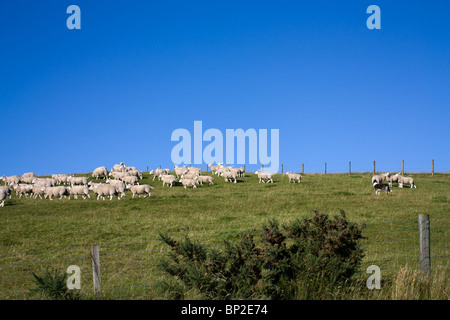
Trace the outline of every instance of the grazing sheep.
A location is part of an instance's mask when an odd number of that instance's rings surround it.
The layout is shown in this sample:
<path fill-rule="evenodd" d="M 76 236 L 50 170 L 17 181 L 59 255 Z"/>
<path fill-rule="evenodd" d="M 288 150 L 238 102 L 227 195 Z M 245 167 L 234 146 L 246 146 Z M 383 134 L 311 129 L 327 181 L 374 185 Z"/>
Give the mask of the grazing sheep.
<path fill-rule="evenodd" d="M 16 184 L 18 185 L 14 185 L 14 189 L 16 190 L 16 194 L 20 196 L 18 197 L 21 198 L 23 194 L 24 195 L 27 197 L 28 197 L 28 195 L 32 193 L 33 186 L 28 184 Z"/>
<path fill-rule="evenodd" d="M 180 167 L 176 165 L 174 165 L 174 171 L 176 176 L 179 177 L 188 171 L 188 168 L 186 166 L 182 167 Z"/>
<path fill-rule="evenodd" d="M 176 177 L 172 175 L 162 175 L 160 176 L 163 183 L 163 188 L 166 185 L 170 185 L 170 187 L 172 187 L 176 180 Z"/>
<path fill-rule="evenodd" d="M 53 200 L 53 196 L 54 197 L 60 196 L 60 201 L 64 195 L 65 198 L 68 194 L 68 191 L 66 187 L 62 186 L 58 186 L 54 187 L 45 187 L 44 192 L 44 196 L 45 198 L 49 197 L 50 200 Z"/>
<path fill-rule="evenodd" d="M 165 171 L 162 169 L 159 168 L 155 170 L 152 170 L 148 173 L 151 175 L 153 175 L 153 181 L 158 177 L 160 181 L 159 175 L 160 176 L 165 174 Z"/>
<path fill-rule="evenodd" d="M 57 180 L 52 178 L 34 178 L 32 182 L 33 184 L 37 185 L 54 186 L 57 184 Z"/>
<path fill-rule="evenodd" d="M 132 185 L 136 184 L 139 185 L 139 178 L 135 176 L 126 176 L 121 179 L 124 183 L 128 184 L 132 184 Z"/>
<path fill-rule="evenodd" d="M 221 176 L 224 177 L 225 182 L 227 182 L 233 180 L 234 180 L 234 183 L 237 183 L 237 172 L 233 170 L 234 171 L 229 171 L 223 172 L 222 171 Z"/>
<path fill-rule="evenodd" d="M 86 199 L 86 197 L 90 198 L 88 186 L 84 185 L 80 185 L 82 186 L 72 186 L 67 188 L 69 196 L 68 198 L 70 201 L 70 196 L 73 195 L 75 199 L 78 199 L 78 195 L 80 195 L 84 198 L 82 199 Z"/>
<path fill-rule="evenodd" d="M 196 178 L 192 179 L 185 178 L 181 178 L 180 181 L 186 190 L 187 187 L 191 187 L 196 188 L 197 180 Z"/>
<path fill-rule="evenodd" d="M 54 174 L 56 175 L 52 175 L 52 178 L 56 180 L 56 183 L 60 185 L 63 184 L 67 184 L 68 182 L 68 175 L 66 174 Z"/>
<path fill-rule="evenodd" d="M 292 180 L 295 184 L 297 180 L 298 183 L 300 183 L 302 178 L 301 174 L 293 173 L 292 173 L 288 171 L 287 173 L 286 171 L 286 175 L 287 175 L 289 179 L 289 182 L 290 184 Z"/>
<path fill-rule="evenodd" d="M 398 174 L 398 178 L 399 188 L 403 188 L 403 185 L 406 184 L 410 184 L 410 188 L 417 188 L 414 181 L 414 178 L 410 177 L 405 177 Z"/>
<path fill-rule="evenodd" d="M 9 195 L 10 200 L 11 199 L 12 193 L 11 187 L 7 185 L 3 186 L 0 186 L 0 190 L 4 190 L 7 196 Z"/>
<path fill-rule="evenodd" d="M 182 174 L 180 178 L 183 179 L 194 179 L 194 178 L 199 176 L 198 172 L 194 171 L 189 171 L 187 172 L 183 174 Z"/>
<path fill-rule="evenodd" d="M 259 183 L 263 182 L 264 183 L 266 182 L 263 180 L 267 180 L 267 184 L 270 180 L 271 183 L 273 183 L 273 175 L 275 174 L 268 172 L 262 172 L 259 170 L 258 169 L 255 173 L 258 177 L 259 179 Z"/>
<path fill-rule="evenodd" d="M 6 185 L 7 186 L 0 186 L 0 190 L 4 190 L 5 191 L 7 196 L 9 196 L 10 200 L 11 199 L 11 195 L 12 191 L 10 186 Z"/>
<path fill-rule="evenodd" d="M 128 173 L 126 172 L 118 172 L 112 171 L 108 174 L 115 179 L 121 179 L 125 177 L 126 176 L 128 176 Z"/>
<path fill-rule="evenodd" d="M 34 185 L 32 188 L 32 196 L 35 200 L 38 196 L 42 199 L 45 194 L 45 190 L 46 186 L 40 185 Z"/>
<path fill-rule="evenodd" d="M 94 187 L 95 186 L 91 186 L 92 189 L 97 196 L 97 200 L 99 200 L 101 196 L 105 201 L 105 197 L 109 196 L 111 201 L 116 194 L 119 200 L 120 200 L 116 186 L 111 184 L 99 184 Z"/>
<path fill-rule="evenodd" d="M 2 180 L 6 183 L 4 184 L 11 186 L 15 184 L 19 184 L 21 180 L 21 177 L 16 175 L 12 176 L 7 176 L 9 177 L 2 176 Z"/>
<path fill-rule="evenodd" d="M 129 176 L 134 176 L 138 178 L 138 179 L 142 179 L 143 178 L 143 174 L 142 171 L 136 170 L 137 169 L 133 169 L 128 171 L 127 172 Z"/>
<path fill-rule="evenodd" d="M 92 174 L 92 177 L 96 179 L 99 179 L 99 177 L 104 176 L 105 179 L 107 179 L 108 173 L 107 168 L 104 166 L 103 166 L 95 169 Z"/>
<path fill-rule="evenodd" d="M 7 195 L 5 190 L 4 189 L 0 189 L 0 207 L 4 207 L 5 200 Z"/>
<path fill-rule="evenodd" d="M 211 176 L 198 176 L 197 178 L 199 183 L 201 184 L 205 183 L 209 183 L 211 186 L 213 183 L 213 177 Z"/>
<path fill-rule="evenodd" d="M 31 172 L 27 173 L 26 173 L 21 176 L 21 181 L 25 183 L 32 183 L 33 179 L 36 178 L 36 174 L 35 174 Z"/>
<path fill-rule="evenodd" d="M 390 173 L 385 173 L 386 179 L 387 183 L 388 182 L 390 187 L 392 187 L 393 182 L 398 183 L 398 174 L 391 176 Z"/>
<path fill-rule="evenodd" d="M 80 177 L 68 176 L 68 180 L 67 178 L 68 183 L 72 186 L 77 185 L 87 185 L 88 182 L 88 178 L 86 177 Z"/>
<path fill-rule="evenodd" d="M 373 175 L 372 180 L 372 186 L 375 181 L 377 183 L 380 184 L 386 180 L 386 174 L 383 174 L 379 175 Z"/>
<path fill-rule="evenodd" d="M 132 198 L 134 198 L 136 194 L 140 197 L 141 194 L 144 194 L 144 198 L 148 195 L 150 198 L 151 194 L 151 190 L 155 188 L 145 184 L 143 185 L 127 185 L 127 189 L 129 189 L 132 193 Z"/>

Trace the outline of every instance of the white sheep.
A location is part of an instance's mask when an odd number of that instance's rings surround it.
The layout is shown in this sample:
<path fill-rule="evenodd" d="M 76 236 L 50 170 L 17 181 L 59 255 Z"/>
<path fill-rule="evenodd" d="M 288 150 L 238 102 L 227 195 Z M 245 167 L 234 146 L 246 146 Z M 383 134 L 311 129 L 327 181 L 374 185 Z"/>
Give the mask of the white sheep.
<path fill-rule="evenodd" d="M 301 174 L 296 173 L 292 173 L 288 171 L 287 173 L 286 171 L 286 175 L 287 175 L 289 179 L 289 182 L 290 184 L 292 180 L 295 184 L 297 180 L 298 183 L 300 183 L 302 178 Z"/>
<path fill-rule="evenodd" d="M 267 184 L 269 182 L 273 183 L 273 175 L 275 174 L 268 172 L 262 172 L 259 170 L 258 170 L 254 173 L 258 176 L 259 180 L 259 183 L 263 182 L 264 183 L 266 182 L 263 180 L 267 180 Z"/>
<path fill-rule="evenodd" d="M 221 175 L 224 179 L 226 183 L 227 182 L 233 180 L 234 180 L 234 183 L 237 183 L 237 173 L 234 169 L 233 171 L 226 171 L 221 173 Z"/>
<path fill-rule="evenodd" d="M 163 183 L 163 188 L 166 184 L 167 185 L 171 187 L 172 187 L 176 180 L 176 177 L 172 175 L 162 175 L 160 176 Z"/>
<path fill-rule="evenodd" d="M 43 199 L 42 196 L 46 195 L 44 194 L 46 186 L 40 185 L 34 185 L 32 188 L 32 196 L 35 200 L 38 196 L 42 199 Z"/>
<path fill-rule="evenodd" d="M 99 179 L 99 177 L 104 176 L 105 179 L 107 179 L 108 173 L 107 168 L 104 166 L 103 166 L 95 169 L 92 173 L 92 177 L 96 179 Z"/>
<path fill-rule="evenodd" d="M 76 200 L 77 198 L 78 200 L 78 195 L 80 195 L 84 198 L 82 199 L 86 199 L 86 197 L 91 198 L 89 192 L 88 186 L 84 185 L 78 186 L 77 184 L 76 186 L 72 186 L 67 188 L 69 196 L 68 197 L 69 201 L 72 194 Z"/>
<path fill-rule="evenodd" d="M 128 184 L 132 184 L 132 185 L 136 184 L 139 185 L 139 178 L 135 176 L 126 176 L 121 179 L 124 183 Z"/>
<path fill-rule="evenodd" d="M 185 178 L 181 178 L 180 181 L 186 190 L 187 187 L 191 187 L 196 188 L 197 180 L 196 178 L 192 179 Z"/>
<path fill-rule="evenodd" d="M 10 200 L 11 199 L 12 193 L 11 187 L 7 185 L 3 186 L 0 186 L 0 190 L 4 190 L 7 196 L 9 195 Z"/>
<path fill-rule="evenodd" d="M 15 184 L 19 184 L 21 180 L 21 177 L 16 175 L 12 176 L 7 176 L 9 177 L 2 176 L 2 180 L 6 183 L 4 184 L 11 186 Z"/>
<path fill-rule="evenodd" d="M 151 190 L 155 188 L 145 184 L 143 185 L 127 185 L 127 189 L 129 189 L 132 193 L 132 198 L 134 198 L 136 194 L 140 197 L 141 194 L 144 194 L 144 198 L 148 195 L 150 198 L 151 194 Z"/>
<path fill-rule="evenodd" d="M 67 184 L 68 180 L 68 175 L 66 174 L 54 174 L 56 175 L 52 175 L 52 178 L 56 180 L 56 183 L 60 185 L 63 184 Z"/>
<path fill-rule="evenodd" d="M 207 183 L 209 183 L 211 186 L 213 183 L 213 177 L 211 176 L 198 176 L 197 179 L 199 183 L 200 181 L 200 184 Z"/>
<path fill-rule="evenodd" d="M 25 183 L 32 183 L 33 179 L 36 178 L 36 174 L 32 173 L 34 172 L 28 172 L 30 173 L 26 173 L 21 176 L 21 181 Z"/>
<path fill-rule="evenodd" d="M 68 179 L 68 181 L 71 186 L 78 185 L 87 185 L 88 181 L 88 178 L 86 177 L 79 177 L 69 176 Z"/>
<path fill-rule="evenodd" d="M 68 194 L 67 188 L 63 186 L 57 186 L 55 187 L 45 187 L 44 192 L 44 196 L 45 198 L 49 197 L 50 200 L 53 200 L 53 196 L 54 197 L 60 196 L 60 201 L 64 195 L 65 198 Z"/>
<path fill-rule="evenodd" d="M 194 179 L 194 178 L 199 176 L 198 172 L 194 171 L 189 171 L 187 172 L 183 174 L 182 174 L 180 178 L 183 179 Z"/>
<path fill-rule="evenodd" d="M 4 207 L 5 200 L 7 195 L 5 190 L 4 189 L 0 189 L 0 207 Z"/>
<path fill-rule="evenodd" d="M 414 178 L 410 177 L 405 177 L 398 174 L 398 178 L 399 188 L 403 188 L 403 185 L 406 184 L 410 184 L 410 188 L 417 188 L 414 181 Z"/>
<path fill-rule="evenodd" d="M 179 177 L 188 171 L 188 168 L 186 166 L 182 167 L 180 167 L 176 165 L 174 165 L 174 171 L 176 176 Z"/>
<path fill-rule="evenodd" d="M 111 201 L 116 194 L 119 200 L 120 200 L 117 189 L 115 185 L 107 184 L 99 184 L 95 186 L 92 185 L 91 187 L 94 192 L 97 196 L 97 200 L 99 200 L 101 196 L 105 201 L 105 197 L 109 196 Z"/>
<path fill-rule="evenodd" d="M 28 197 L 28 195 L 32 193 L 33 186 L 28 184 L 16 184 L 18 185 L 14 185 L 14 189 L 16 190 L 16 194 L 20 196 L 18 197 L 21 198 L 23 194 L 24 195 L 27 197 Z"/>
<path fill-rule="evenodd" d="M 387 174 L 385 173 L 386 174 L 377 175 L 373 175 L 372 180 L 372 186 L 375 181 L 378 184 L 380 184 L 386 180 Z"/>

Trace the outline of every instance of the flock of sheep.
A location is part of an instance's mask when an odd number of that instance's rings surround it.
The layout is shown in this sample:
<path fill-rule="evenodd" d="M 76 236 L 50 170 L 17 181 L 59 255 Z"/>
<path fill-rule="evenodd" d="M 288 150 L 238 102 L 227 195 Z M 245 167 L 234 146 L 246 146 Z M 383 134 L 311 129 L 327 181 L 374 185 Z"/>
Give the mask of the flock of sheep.
<path fill-rule="evenodd" d="M 11 197 L 13 189 L 20 198 L 24 195 L 34 199 L 43 198 L 52 200 L 56 197 L 69 199 L 73 196 L 76 200 L 80 195 L 83 199 L 90 198 L 90 190 L 96 195 L 98 199 L 108 197 L 111 201 L 115 196 L 119 199 L 125 196 L 125 190 L 131 191 L 133 199 L 136 195 L 146 197 L 151 195 L 152 186 L 139 183 L 143 176 L 143 172 L 138 170 L 134 167 L 121 163 L 113 166 L 109 172 L 104 166 L 95 169 L 92 173 L 94 180 L 105 179 L 104 183 L 89 181 L 88 177 L 77 177 L 65 174 L 52 175 L 51 178 L 39 178 L 33 173 L 26 173 L 21 176 L 2 176 L 0 179 L 4 181 L 5 185 L 0 186 L 0 207 L 3 207 L 7 196 Z M 162 185 L 171 187 L 178 181 L 185 189 L 189 187 L 197 188 L 197 185 L 214 184 L 214 177 L 209 175 L 202 175 L 201 168 L 189 166 L 180 167 L 175 165 L 172 174 L 170 169 L 157 169 L 149 172 L 154 182 L 156 178 L 162 181 Z M 372 176 L 372 183 L 378 195 L 381 189 L 389 193 L 393 183 L 397 183 L 400 188 L 407 183 L 412 188 L 416 188 L 413 177 L 403 177 L 400 173 L 393 175 L 387 173 Z M 237 178 L 246 176 L 244 168 L 236 168 L 229 166 L 208 164 L 213 175 L 224 178 L 225 182 L 232 182 L 237 183 Z M 273 183 L 274 174 L 269 172 L 263 172 L 259 170 L 255 172 L 260 183 Z M 300 183 L 302 178 L 302 174 L 286 172 L 289 182 Z M 388 185 L 382 183 L 387 180 Z"/>
<path fill-rule="evenodd" d="M 392 175 L 389 172 L 378 175 L 373 175 L 372 180 L 372 184 L 375 190 L 376 194 L 379 194 L 383 190 L 388 194 L 393 191 L 389 189 L 393 187 L 393 183 L 397 183 L 399 188 L 403 188 L 404 185 L 410 185 L 410 188 L 417 188 L 413 177 L 407 177 L 403 176 L 399 173 Z M 388 182 L 388 185 L 383 184 L 384 180 Z"/>

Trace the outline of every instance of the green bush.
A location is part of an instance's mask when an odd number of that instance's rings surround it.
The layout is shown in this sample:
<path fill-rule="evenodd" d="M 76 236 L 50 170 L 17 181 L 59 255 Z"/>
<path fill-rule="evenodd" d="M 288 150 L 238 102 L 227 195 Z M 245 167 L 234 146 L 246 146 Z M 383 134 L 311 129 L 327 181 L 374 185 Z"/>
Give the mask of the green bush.
<path fill-rule="evenodd" d="M 162 270 L 183 283 L 187 290 L 197 292 L 205 299 L 266 299 L 323 298 L 323 294 L 334 287 L 344 284 L 356 271 L 364 255 L 358 241 L 362 238 L 362 227 L 347 221 L 343 210 L 340 215 L 330 219 L 326 214 L 316 212 L 312 218 L 297 219 L 288 225 L 280 227 L 277 221 L 273 220 L 263 226 L 261 232 L 253 232 L 241 235 L 239 240 L 233 243 L 225 241 L 222 251 L 201 244 L 186 237 L 184 241 L 177 241 L 166 235 L 160 234 L 161 240 L 171 247 L 171 253 L 159 263 Z"/>
<path fill-rule="evenodd" d="M 35 286 L 29 290 L 29 297 L 47 300 L 75 300 L 80 299 L 80 296 L 76 293 L 72 291 L 67 288 L 66 279 L 67 275 L 65 272 L 61 272 L 57 269 L 48 269 L 41 275 L 37 275 L 34 273 L 32 273 Z"/>

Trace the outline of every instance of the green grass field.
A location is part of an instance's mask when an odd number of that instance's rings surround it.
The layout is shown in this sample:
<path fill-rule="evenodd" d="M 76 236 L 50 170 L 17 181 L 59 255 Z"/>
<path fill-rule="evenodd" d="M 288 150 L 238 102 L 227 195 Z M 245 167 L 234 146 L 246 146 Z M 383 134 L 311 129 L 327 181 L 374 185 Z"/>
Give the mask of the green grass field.
<path fill-rule="evenodd" d="M 48 200 L 19 198 L 14 194 L 11 200 L 7 199 L 5 207 L 0 209 L 0 299 L 25 298 L 26 289 L 30 286 L 31 272 L 37 272 L 51 266 L 64 270 L 71 264 L 80 265 L 83 275 L 83 291 L 89 294 L 92 290 L 92 272 L 89 255 L 90 244 L 100 244 L 103 290 L 105 298 L 143 299 L 163 299 L 152 285 L 165 276 L 156 269 L 158 258 L 167 251 L 158 240 L 159 231 L 175 237 L 183 237 L 187 235 L 207 244 L 220 244 L 223 239 L 233 239 L 237 233 L 257 229 L 274 217 L 282 224 L 304 216 L 312 216 L 315 209 L 333 216 L 344 209 L 350 221 L 367 224 L 364 243 L 367 262 L 376 261 L 394 270 L 405 264 L 417 264 L 418 244 L 417 218 L 419 214 L 430 214 L 431 227 L 441 227 L 432 230 L 432 255 L 438 256 L 432 263 L 448 267 L 448 255 L 446 229 L 449 225 L 450 201 L 450 174 L 413 174 L 418 189 L 393 187 L 393 193 L 376 195 L 372 187 L 370 173 L 350 174 L 305 174 L 300 184 L 289 184 L 286 175 L 276 175 L 273 184 L 260 184 L 253 173 L 238 179 L 238 183 L 225 183 L 221 177 L 215 177 L 215 185 L 202 185 L 195 189 L 185 189 L 180 186 L 163 188 L 160 181 L 152 181 L 146 173 L 141 182 L 155 187 L 150 198 L 131 198 L 130 192 L 124 199 L 102 200 L 98 201 L 94 198 L 83 200 Z"/>

